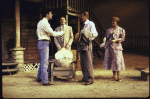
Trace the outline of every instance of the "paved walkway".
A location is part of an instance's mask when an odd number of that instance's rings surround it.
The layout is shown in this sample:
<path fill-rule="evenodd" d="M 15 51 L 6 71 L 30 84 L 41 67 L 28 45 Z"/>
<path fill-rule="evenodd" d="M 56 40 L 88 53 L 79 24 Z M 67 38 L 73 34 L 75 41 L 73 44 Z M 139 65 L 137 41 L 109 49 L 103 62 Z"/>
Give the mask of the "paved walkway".
<path fill-rule="evenodd" d="M 140 71 L 133 69 L 136 68 L 148 68 L 149 66 L 149 57 L 141 55 L 125 53 L 124 56 L 125 60 L 126 70 L 121 72 L 121 76 L 122 80 L 121 82 L 113 81 L 108 80 L 110 79 L 108 78 L 112 76 L 112 71 L 103 69 L 103 59 L 96 59 L 98 60 L 94 62 L 94 83 L 91 85 L 87 86 L 83 85 L 85 83 L 81 83 L 77 82 L 75 84 L 73 80 L 69 80 L 65 78 L 62 78 L 54 81 L 51 86 L 42 86 L 40 82 L 36 82 L 36 80 L 37 70 L 28 72 L 19 73 L 12 75 L 3 75 L 2 78 L 2 97 L 5 98 L 106 98 L 111 97 L 115 98 L 116 97 L 148 97 L 149 95 L 149 81 L 144 81 L 139 77 L 141 76 Z M 81 80 L 82 76 L 81 70 L 76 72 L 77 78 L 77 80 Z"/>

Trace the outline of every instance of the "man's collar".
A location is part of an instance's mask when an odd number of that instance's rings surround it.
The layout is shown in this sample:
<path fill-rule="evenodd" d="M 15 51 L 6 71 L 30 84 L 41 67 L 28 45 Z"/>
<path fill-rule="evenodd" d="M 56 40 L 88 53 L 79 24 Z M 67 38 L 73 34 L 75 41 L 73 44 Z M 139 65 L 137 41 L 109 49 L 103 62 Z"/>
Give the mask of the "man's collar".
<path fill-rule="evenodd" d="M 45 17 L 43 19 L 48 21 Z"/>
<path fill-rule="evenodd" d="M 84 24 L 87 24 L 89 21 L 89 19 L 87 19 Z"/>
<path fill-rule="evenodd" d="M 65 23 L 64 28 L 66 25 Z M 61 27 L 63 26 L 62 24 Z"/>

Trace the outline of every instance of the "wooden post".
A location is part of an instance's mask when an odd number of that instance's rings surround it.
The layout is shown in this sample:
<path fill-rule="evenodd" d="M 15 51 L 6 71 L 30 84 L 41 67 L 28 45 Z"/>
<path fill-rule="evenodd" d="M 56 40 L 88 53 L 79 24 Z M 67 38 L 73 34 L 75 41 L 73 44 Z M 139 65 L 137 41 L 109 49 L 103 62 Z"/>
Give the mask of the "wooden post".
<path fill-rule="evenodd" d="M 78 34 L 80 31 L 80 18 L 78 18 Z M 80 60 L 80 54 L 81 53 L 77 52 L 77 60 Z"/>
<path fill-rule="evenodd" d="M 58 8 L 58 0 L 57 1 L 57 10 Z"/>
<path fill-rule="evenodd" d="M 65 10 L 67 14 L 67 10 L 70 9 L 71 6 L 69 6 L 71 1 L 67 0 L 66 0 L 65 4 L 66 2 Z"/>
<path fill-rule="evenodd" d="M 15 4 L 16 4 L 15 8 L 15 12 L 16 26 L 16 47 L 20 47 L 20 5 L 19 7 L 20 3 L 19 0 L 15 0 Z"/>
<path fill-rule="evenodd" d="M 78 18 L 78 34 L 80 31 L 80 18 Z"/>
<path fill-rule="evenodd" d="M 12 51 L 12 56 L 13 62 L 14 62 L 18 63 L 18 66 L 17 66 L 19 69 L 19 71 L 23 71 L 24 69 L 23 65 L 24 67 L 24 52 L 25 48 L 22 48 L 20 45 L 20 0 L 15 0 L 15 12 L 16 26 L 16 47 L 11 49 L 10 51 Z"/>
<path fill-rule="evenodd" d="M 77 71 L 81 71 L 80 56 L 80 52 L 77 51 L 76 55 L 77 53 L 77 62 L 76 67 L 77 65 L 76 69 Z M 78 18 L 78 34 L 80 31 L 80 18 Z M 77 49 L 78 49 L 78 48 L 77 47 Z"/>
<path fill-rule="evenodd" d="M 81 1 L 79 0 L 78 5 L 79 3 L 79 11 L 81 11 L 81 6 L 80 8 Z"/>
<path fill-rule="evenodd" d="M 66 15 L 66 25 L 68 25 L 68 15 Z"/>
<path fill-rule="evenodd" d="M 61 9 L 63 5 L 63 4 L 62 0 L 61 1 Z"/>

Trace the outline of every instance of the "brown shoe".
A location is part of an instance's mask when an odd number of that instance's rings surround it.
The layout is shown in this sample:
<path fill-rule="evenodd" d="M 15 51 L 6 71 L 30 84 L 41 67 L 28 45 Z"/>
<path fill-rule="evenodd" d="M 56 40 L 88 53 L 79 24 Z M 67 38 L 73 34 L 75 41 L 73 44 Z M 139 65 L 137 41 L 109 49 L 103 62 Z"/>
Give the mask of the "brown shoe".
<path fill-rule="evenodd" d="M 70 80 L 71 82 L 73 78 L 69 78 L 65 80 L 69 82 Z"/>
<path fill-rule="evenodd" d="M 52 85 L 48 82 L 49 83 L 41 84 L 44 86 L 48 86 Z"/>
<path fill-rule="evenodd" d="M 37 82 L 41 82 L 42 80 L 41 79 L 37 79 Z"/>
<path fill-rule="evenodd" d="M 119 78 L 115 81 L 121 81 L 121 78 Z"/>
<path fill-rule="evenodd" d="M 93 81 L 89 81 L 84 84 L 85 85 L 89 85 L 93 84 Z"/>
<path fill-rule="evenodd" d="M 80 82 L 88 82 L 84 80 L 79 80 L 81 81 L 77 81 Z"/>
<path fill-rule="evenodd" d="M 112 81 L 116 81 L 116 78 L 112 77 L 109 79 Z"/>

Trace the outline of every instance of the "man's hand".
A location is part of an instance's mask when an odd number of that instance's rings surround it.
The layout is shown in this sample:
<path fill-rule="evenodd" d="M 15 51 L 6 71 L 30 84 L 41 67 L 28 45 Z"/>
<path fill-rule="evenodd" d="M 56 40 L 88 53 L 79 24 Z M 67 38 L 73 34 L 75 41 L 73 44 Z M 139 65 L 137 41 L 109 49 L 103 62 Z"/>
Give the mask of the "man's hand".
<path fill-rule="evenodd" d="M 66 45 L 66 49 L 70 50 L 69 49 L 70 45 Z"/>
<path fill-rule="evenodd" d="M 110 43 L 113 43 L 118 42 L 118 39 L 114 39 L 113 41 L 112 39 Z"/>
<path fill-rule="evenodd" d="M 100 48 L 105 46 L 105 43 L 101 43 L 103 44 L 100 44 Z"/>
<path fill-rule="evenodd" d="M 61 48 L 61 47 L 59 47 L 58 49 L 60 52 Z"/>

